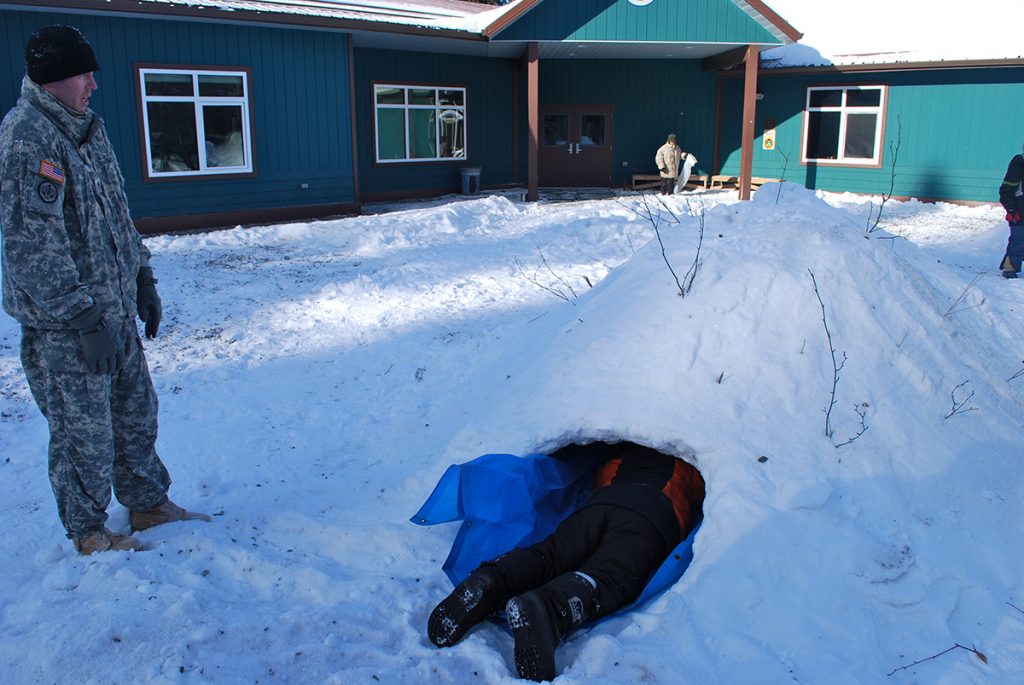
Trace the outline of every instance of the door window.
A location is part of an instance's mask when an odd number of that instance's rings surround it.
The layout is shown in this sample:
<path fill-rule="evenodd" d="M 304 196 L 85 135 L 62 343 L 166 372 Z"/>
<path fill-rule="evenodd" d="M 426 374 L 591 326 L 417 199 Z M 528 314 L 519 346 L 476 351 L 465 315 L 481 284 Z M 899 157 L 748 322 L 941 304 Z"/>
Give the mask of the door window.
<path fill-rule="evenodd" d="M 592 145 L 595 146 L 601 146 L 605 144 L 605 128 L 606 116 L 602 114 L 585 114 L 581 116 L 580 144 L 584 146 Z"/>
<path fill-rule="evenodd" d="M 569 117 L 565 114 L 548 114 L 544 116 L 543 133 L 543 144 L 546 146 L 564 146 L 568 144 L 569 140 Z"/>

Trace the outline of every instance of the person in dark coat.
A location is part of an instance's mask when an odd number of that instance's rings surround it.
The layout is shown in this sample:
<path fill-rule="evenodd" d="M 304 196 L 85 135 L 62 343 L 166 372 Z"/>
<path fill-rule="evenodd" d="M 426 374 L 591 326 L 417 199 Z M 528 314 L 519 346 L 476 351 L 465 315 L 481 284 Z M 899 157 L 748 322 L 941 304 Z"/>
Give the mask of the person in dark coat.
<path fill-rule="evenodd" d="M 1024 157 L 1019 154 L 1012 158 L 999 190 L 999 200 L 1005 211 L 1010 233 L 1006 250 L 1000 267 L 1005 278 L 1017 278 L 1022 266 L 1024 255 L 1024 199 Z"/>
<path fill-rule="evenodd" d="M 537 681 L 555 678 L 555 651 L 558 644 L 584 623 L 609 615 L 637 599 L 657 569 L 699 521 L 705 493 L 704 481 L 697 469 L 681 460 L 632 443 L 608 444 L 609 456 L 595 471 L 594 491 L 549 537 L 530 547 L 517 548 L 479 566 L 434 609 L 428 620 L 428 636 L 437 647 L 456 645 L 469 629 L 503 607 L 514 638 L 515 663 L 519 677 Z"/>

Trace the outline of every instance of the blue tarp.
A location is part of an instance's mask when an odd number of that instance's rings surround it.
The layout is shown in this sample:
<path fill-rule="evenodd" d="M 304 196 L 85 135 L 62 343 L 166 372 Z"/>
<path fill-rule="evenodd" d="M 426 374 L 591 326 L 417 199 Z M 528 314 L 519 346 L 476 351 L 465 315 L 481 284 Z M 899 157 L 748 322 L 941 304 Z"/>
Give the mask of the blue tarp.
<path fill-rule="evenodd" d="M 600 461 L 583 453 L 567 459 L 557 459 L 547 455 L 533 454 L 523 457 L 506 454 L 486 454 L 464 464 L 449 466 L 424 504 L 411 520 L 421 526 L 463 520 L 443 569 L 455 586 L 481 563 L 495 558 L 511 549 L 530 545 L 547 537 L 592 490 L 592 473 Z M 643 602 L 674 584 L 681 576 L 693 558 L 692 544 L 699 525 L 677 547 L 655 574 L 635 604 Z"/>

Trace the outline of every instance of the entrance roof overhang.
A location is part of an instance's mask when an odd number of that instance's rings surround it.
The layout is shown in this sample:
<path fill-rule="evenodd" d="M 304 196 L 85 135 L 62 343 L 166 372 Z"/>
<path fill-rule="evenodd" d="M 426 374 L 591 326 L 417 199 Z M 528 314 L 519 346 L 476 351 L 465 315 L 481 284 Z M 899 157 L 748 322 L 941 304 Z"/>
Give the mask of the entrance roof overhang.
<path fill-rule="evenodd" d="M 500 32 L 543 0 L 521 0 L 505 8 L 455 0 L 222 0 L 0 0 L 0 8 L 31 8 L 154 18 L 178 18 L 225 23 L 258 23 L 284 27 L 343 31 L 352 35 L 353 45 L 359 47 L 499 58 L 519 58 L 526 53 L 527 40 L 500 40 Z M 574 41 L 538 41 L 539 57 L 543 59 L 712 59 L 747 47 L 739 44 L 684 42 Z M 783 42 L 795 41 L 801 35 L 759 0 L 732 0 Z"/>

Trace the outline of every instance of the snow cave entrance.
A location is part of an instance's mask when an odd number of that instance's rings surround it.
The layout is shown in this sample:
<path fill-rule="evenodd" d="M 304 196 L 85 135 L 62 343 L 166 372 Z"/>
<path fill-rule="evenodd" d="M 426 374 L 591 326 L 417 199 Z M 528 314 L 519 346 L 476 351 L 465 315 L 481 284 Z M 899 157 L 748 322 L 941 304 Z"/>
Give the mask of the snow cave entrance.
<path fill-rule="evenodd" d="M 513 548 L 531 545 L 547 537 L 592 491 L 594 470 L 616 450 L 631 445 L 652 449 L 646 446 L 626 441 L 595 441 L 567 444 L 547 454 L 485 454 L 465 463 L 450 465 L 411 522 L 424 526 L 461 521 L 443 568 L 453 585 L 458 585 L 482 562 L 496 557 Z M 652 577 L 638 599 L 617 613 L 625 612 L 661 593 L 680 579 L 693 558 L 693 543 L 701 527 L 702 507 L 695 517 L 696 523 L 686 538 L 676 546 Z M 686 455 L 661 453 L 696 466 Z"/>

